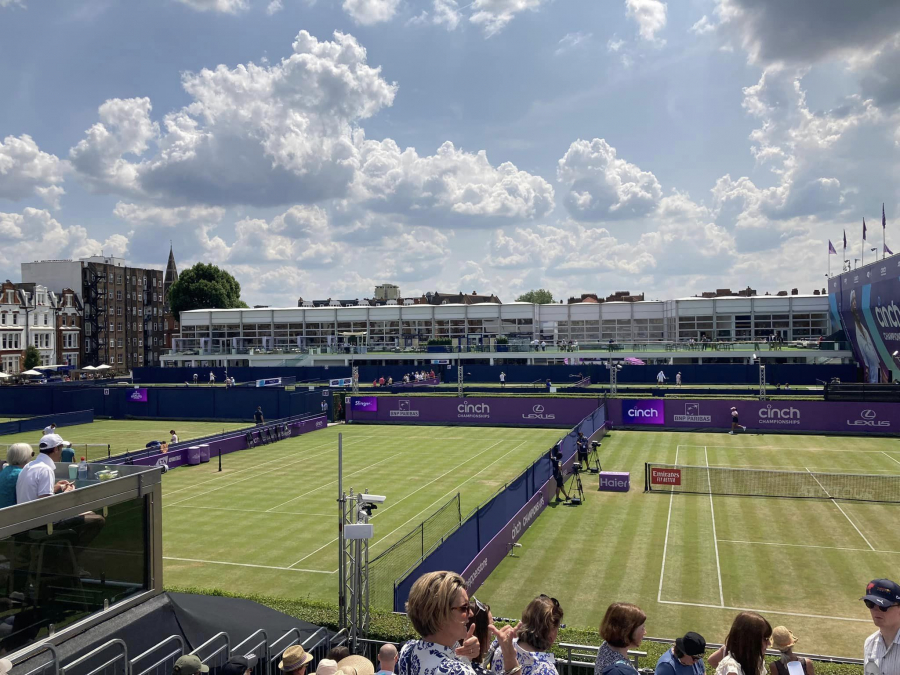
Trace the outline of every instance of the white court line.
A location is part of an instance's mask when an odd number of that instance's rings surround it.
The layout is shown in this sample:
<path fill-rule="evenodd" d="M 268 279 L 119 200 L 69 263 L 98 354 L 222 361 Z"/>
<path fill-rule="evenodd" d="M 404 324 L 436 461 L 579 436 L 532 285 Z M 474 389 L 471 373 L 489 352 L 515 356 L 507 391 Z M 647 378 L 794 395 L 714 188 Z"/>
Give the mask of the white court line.
<path fill-rule="evenodd" d="M 674 601 L 660 601 L 661 604 L 665 604 L 728 610 L 733 611 L 750 611 L 762 614 L 772 614 L 819 619 L 829 619 L 853 622 L 871 623 L 871 619 L 862 619 L 820 615 L 794 612 L 787 612 L 768 609 L 726 606 L 722 607 L 717 605 Z"/>
<path fill-rule="evenodd" d="M 330 571 L 284 567 L 263 565 L 209 560 L 194 559 L 175 557 L 163 556 L 164 560 L 180 561 L 233 566 L 253 568 L 270 569 L 282 571 L 288 571 L 303 572 L 325 574 L 334 574 L 335 572 Z"/>
<path fill-rule="evenodd" d="M 807 469 L 810 474 L 832 502 L 841 512 L 867 544 L 871 550 L 875 550 L 873 546 L 861 531 L 849 517 L 837 501 L 833 498 L 831 496 L 821 483 L 812 472 Z"/>
<path fill-rule="evenodd" d="M 674 496 L 674 485 L 670 490 L 670 499 L 664 543 L 664 550 L 663 552 L 658 593 L 658 602 L 662 602 L 661 596 L 663 585 L 667 549 L 667 545 L 669 533 L 669 528 L 671 520 L 671 515 Z M 677 446 L 674 464 L 677 465 L 678 451 L 681 446 Z"/>
<path fill-rule="evenodd" d="M 292 566 L 298 564 L 331 544 L 337 542 L 339 539 L 339 537 L 336 537 L 311 553 L 305 556 L 296 562 Z M 476 455 L 469 458 L 458 465 L 454 469 L 458 468 L 472 460 L 491 449 L 495 446 L 503 441 L 501 440 L 494 443 L 483 451 Z M 384 536 L 374 543 L 378 543 L 378 541 L 381 541 L 395 532 L 402 527 L 407 523 L 414 519 L 424 511 L 428 509 L 432 505 L 430 505 L 424 509 L 404 523 L 387 535 Z M 379 515 L 388 509 L 385 510 L 374 516 L 369 520 L 372 520 Z M 475 474 L 476 477 L 479 474 Z M 432 502 L 433 505 L 436 502 Z M 435 501 L 440 501 L 439 499 Z M 481 470 L 484 471 L 484 469 Z M 484 467 L 487 468 L 489 467 Z"/>
<path fill-rule="evenodd" d="M 200 509 L 218 511 L 232 511 L 244 513 L 251 513 L 268 514 L 268 511 L 247 509 L 243 508 L 214 507 L 198 506 L 192 505 L 178 506 L 176 504 L 175 508 Z M 335 517 L 335 513 L 328 514 L 301 512 L 277 512 L 273 515 L 317 516 L 318 517 Z"/>
<path fill-rule="evenodd" d="M 794 547 L 818 549 L 843 550 L 857 552 L 873 552 L 893 554 L 900 554 L 900 551 L 881 550 L 879 549 L 875 550 L 862 548 L 839 547 L 829 546 L 784 543 L 736 540 L 718 540 L 723 543 L 747 544 L 786 547 Z"/>
<path fill-rule="evenodd" d="M 761 450 L 798 451 L 809 452 L 838 452 L 848 454 L 878 454 L 883 451 L 869 450 L 837 449 L 833 448 L 786 447 L 764 446 L 701 446 L 680 446 L 683 447 L 697 447 L 695 448 L 706 447 L 716 450 L 721 449 L 734 450 L 738 449 Z"/>
<path fill-rule="evenodd" d="M 268 513 L 274 512 L 274 510 L 291 502 L 314 493 L 331 485 L 339 482 L 337 479 L 322 485 L 312 490 L 295 497 L 267 510 Z M 345 475 L 345 478 L 362 472 L 398 456 L 403 453 L 395 453 L 395 454 L 355 471 Z"/>
<path fill-rule="evenodd" d="M 883 454 L 890 459 L 895 462 L 899 464 L 900 464 L 900 460 L 898 460 L 890 455 L 886 452 L 882 451 L 882 455 Z"/>
<path fill-rule="evenodd" d="M 185 487 L 172 490 L 168 490 L 164 492 L 164 497 L 169 496 L 178 492 L 195 489 L 200 486 L 218 479 L 232 477 L 248 471 L 256 471 L 261 467 L 274 463 L 282 461 L 286 456 L 280 455 L 276 458 L 268 461 L 255 464 L 249 468 L 227 473 L 223 473 L 208 480 L 195 483 Z M 308 449 L 308 451 L 313 451 L 325 447 L 334 446 L 333 438 L 329 443 L 318 445 Z M 297 451 L 281 448 L 286 450 L 285 455 L 289 455 Z M 375 436 L 365 436 L 357 438 L 375 438 Z"/>
<path fill-rule="evenodd" d="M 712 519 L 713 538 L 714 542 L 716 558 L 717 572 L 720 597 L 720 605 L 724 608 L 724 601 L 722 580 L 718 548 L 718 542 L 716 533 L 715 516 L 712 490 L 711 487 L 711 477 L 709 471 L 708 455 L 706 447 L 704 445 L 704 450 L 707 467 L 707 471 L 710 490 L 710 495 L 709 495 Z"/>
<path fill-rule="evenodd" d="M 808 467 L 790 466 L 760 465 L 732 464 L 709 464 L 710 467 L 751 469 L 758 469 L 770 471 L 808 470 Z M 893 470 L 880 470 L 870 469 L 863 473 L 853 473 L 849 475 L 869 475 L 875 473 L 892 473 Z M 826 467 L 822 469 L 815 467 L 809 467 L 819 473 L 832 473 L 835 467 Z"/>

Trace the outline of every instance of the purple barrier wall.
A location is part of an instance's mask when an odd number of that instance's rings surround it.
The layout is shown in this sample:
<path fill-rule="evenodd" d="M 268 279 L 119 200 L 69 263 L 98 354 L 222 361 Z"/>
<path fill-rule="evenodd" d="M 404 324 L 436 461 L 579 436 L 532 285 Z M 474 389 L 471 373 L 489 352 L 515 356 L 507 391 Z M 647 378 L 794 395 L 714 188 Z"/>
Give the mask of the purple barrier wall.
<path fill-rule="evenodd" d="M 703 400 L 648 399 L 639 400 L 609 400 L 609 412 L 614 424 L 629 426 L 661 425 L 660 418 L 664 413 L 664 426 L 669 428 L 716 429 L 731 428 L 731 406 L 737 409 L 741 424 L 754 431 L 797 431 L 863 433 L 900 433 L 900 404 L 863 402 L 791 401 Z"/>
<path fill-rule="evenodd" d="M 467 590 L 471 597 L 480 586 L 509 553 L 510 548 L 544 510 L 552 497 L 555 490 L 555 483 L 552 479 L 543 484 L 530 499 L 516 514 L 490 541 L 479 553 L 476 559 L 472 561 L 462 573 L 463 578 L 467 580 Z"/>
<path fill-rule="evenodd" d="M 360 405 L 356 405 L 353 399 L 347 408 L 348 420 L 362 422 L 385 422 L 418 424 L 429 423 L 479 425 L 554 426 L 572 427 L 594 411 L 603 402 L 595 397 L 583 398 L 480 397 L 474 398 L 412 396 L 408 397 L 377 397 L 377 404 L 362 403 L 376 397 L 361 397 Z"/>
<path fill-rule="evenodd" d="M 188 447 L 161 453 L 133 460 L 133 465 L 158 466 L 167 465 L 169 469 L 188 464 Z M 210 456 L 217 456 L 220 452 L 224 455 L 229 453 L 247 449 L 246 433 L 241 433 L 234 435 L 226 436 L 218 440 L 208 440 Z M 327 427 L 327 418 L 323 416 L 292 422 L 289 425 L 292 437 Z M 258 439 L 259 430 L 250 431 Z"/>

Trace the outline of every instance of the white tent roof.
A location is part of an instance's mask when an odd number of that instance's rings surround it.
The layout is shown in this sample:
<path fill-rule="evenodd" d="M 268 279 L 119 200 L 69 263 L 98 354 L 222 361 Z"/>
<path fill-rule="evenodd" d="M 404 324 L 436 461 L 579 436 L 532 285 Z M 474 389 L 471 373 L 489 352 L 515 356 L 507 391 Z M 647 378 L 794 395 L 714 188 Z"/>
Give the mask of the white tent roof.
<path fill-rule="evenodd" d="M 28 370 L 21 373 L 21 375 L 38 376 L 43 376 L 43 373 L 40 372 L 32 369 L 33 370 Z"/>

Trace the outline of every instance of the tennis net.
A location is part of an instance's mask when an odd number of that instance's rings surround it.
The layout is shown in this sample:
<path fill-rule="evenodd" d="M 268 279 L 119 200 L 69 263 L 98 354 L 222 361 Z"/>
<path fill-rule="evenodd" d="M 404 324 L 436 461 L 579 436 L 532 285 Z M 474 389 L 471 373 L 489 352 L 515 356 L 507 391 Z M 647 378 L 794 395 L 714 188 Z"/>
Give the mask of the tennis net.
<path fill-rule="evenodd" d="M 680 493 L 819 499 L 831 499 L 855 501 L 900 503 L 900 475 L 843 474 L 806 471 L 786 471 L 645 463 L 645 492 Z"/>

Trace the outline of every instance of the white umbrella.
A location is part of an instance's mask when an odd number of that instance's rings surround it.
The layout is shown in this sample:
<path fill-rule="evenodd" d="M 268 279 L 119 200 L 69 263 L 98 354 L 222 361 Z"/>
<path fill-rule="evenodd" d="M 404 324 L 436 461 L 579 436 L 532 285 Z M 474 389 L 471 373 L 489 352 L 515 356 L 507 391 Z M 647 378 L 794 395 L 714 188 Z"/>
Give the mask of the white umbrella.
<path fill-rule="evenodd" d="M 84 371 L 90 371 L 97 370 L 97 368 L 93 366 L 90 365 L 83 368 L 81 369 Z"/>
<path fill-rule="evenodd" d="M 96 367 L 96 370 L 104 370 L 112 368 L 112 366 L 104 364 L 99 365 L 101 366 Z"/>
<path fill-rule="evenodd" d="M 21 373 L 21 375 L 38 376 L 43 376 L 43 373 L 40 372 L 32 369 L 33 370 L 28 370 Z"/>
<path fill-rule="evenodd" d="M 61 367 L 66 367 L 66 364 L 54 364 L 52 365 L 40 366 L 36 366 L 35 369 L 38 370 L 55 370 Z"/>
<path fill-rule="evenodd" d="M 0 372 L 0 379 L 5 379 L 10 377 L 11 376 L 1 371 Z"/>

